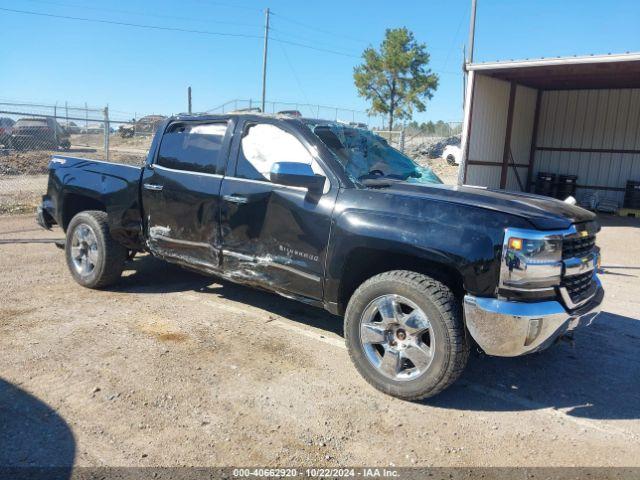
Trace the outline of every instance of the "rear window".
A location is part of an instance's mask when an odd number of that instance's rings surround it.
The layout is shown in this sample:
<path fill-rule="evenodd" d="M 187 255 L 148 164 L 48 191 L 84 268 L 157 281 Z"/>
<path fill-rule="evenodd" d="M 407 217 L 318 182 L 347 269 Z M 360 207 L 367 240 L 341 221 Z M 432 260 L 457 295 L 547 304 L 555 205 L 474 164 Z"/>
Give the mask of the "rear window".
<path fill-rule="evenodd" d="M 43 126 L 47 127 L 47 123 L 46 119 L 20 119 L 16 122 L 15 126 L 18 127 L 33 127 L 37 126 L 39 127 Z"/>
<path fill-rule="evenodd" d="M 211 123 L 209 124 L 180 124 L 172 125 L 162 138 L 157 163 L 162 166 L 173 169 L 205 173 L 216 173 L 219 160 L 219 155 L 227 128 L 227 123 Z"/>

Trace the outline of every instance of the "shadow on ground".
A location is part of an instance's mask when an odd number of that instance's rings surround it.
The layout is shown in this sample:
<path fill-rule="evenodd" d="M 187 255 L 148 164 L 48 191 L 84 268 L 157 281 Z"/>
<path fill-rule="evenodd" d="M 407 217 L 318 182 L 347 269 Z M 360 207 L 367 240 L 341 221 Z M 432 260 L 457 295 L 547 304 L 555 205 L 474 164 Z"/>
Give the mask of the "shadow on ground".
<path fill-rule="evenodd" d="M 481 357 L 472 356 L 462 379 L 440 395 L 422 403 L 443 408 L 476 411 L 513 411 L 549 408 L 561 409 L 572 416 L 596 419 L 640 419 L 640 319 L 604 312 L 596 320 L 594 324 L 576 332 L 574 344 L 562 342 L 541 353 L 515 358 Z M 342 319 L 316 308 L 267 292 L 192 273 L 147 256 L 137 257 L 129 266 L 132 270 L 114 290 L 119 292 L 160 293 L 183 291 L 195 291 L 250 305 L 291 320 L 342 335 Z"/>
<path fill-rule="evenodd" d="M 133 261 L 129 262 L 125 271 L 125 275 L 117 285 L 113 287 L 113 291 L 125 293 L 155 293 L 159 294 L 186 291 L 193 291 L 215 295 L 221 298 L 250 305 L 270 312 L 277 316 L 284 317 L 308 325 L 324 329 L 342 336 L 342 319 L 330 314 L 323 310 L 281 296 L 274 293 L 250 287 L 232 283 L 221 279 L 189 271 L 157 259 L 149 255 L 141 255 L 135 257 Z"/>
<path fill-rule="evenodd" d="M 72 431 L 65 421 L 50 407 L 43 402 L 14 385 L 0 378 L 0 476 L 4 476 L 1 471 L 8 468 L 59 467 L 50 471 L 50 478 L 70 478 L 72 466 L 74 462 L 76 445 Z M 12 474 L 20 473 L 27 474 L 30 470 L 18 470 Z"/>
<path fill-rule="evenodd" d="M 640 419 L 640 356 L 637 349 L 640 344 L 640 319 L 603 312 L 590 327 L 577 331 L 573 343 L 560 342 L 546 351 L 517 358 L 472 357 L 461 381 L 435 398 L 424 401 L 430 405 L 461 410 L 484 411 L 512 411 L 548 408 L 560 409 L 570 416 L 594 419 Z"/>

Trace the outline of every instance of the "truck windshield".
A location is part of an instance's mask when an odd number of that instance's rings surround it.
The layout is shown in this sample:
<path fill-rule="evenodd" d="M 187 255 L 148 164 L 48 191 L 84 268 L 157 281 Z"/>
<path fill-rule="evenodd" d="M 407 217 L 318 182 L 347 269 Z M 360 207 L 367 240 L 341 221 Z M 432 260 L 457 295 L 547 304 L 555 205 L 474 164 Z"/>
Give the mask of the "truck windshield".
<path fill-rule="evenodd" d="M 322 124 L 307 124 L 311 129 L 334 154 L 349 176 L 358 183 L 366 184 L 368 181 L 389 180 L 404 181 L 412 183 L 420 183 L 439 184 L 443 183 L 431 169 L 419 165 L 402 153 L 389 145 L 385 139 L 370 131 L 345 125 L 332 123 Z"/>

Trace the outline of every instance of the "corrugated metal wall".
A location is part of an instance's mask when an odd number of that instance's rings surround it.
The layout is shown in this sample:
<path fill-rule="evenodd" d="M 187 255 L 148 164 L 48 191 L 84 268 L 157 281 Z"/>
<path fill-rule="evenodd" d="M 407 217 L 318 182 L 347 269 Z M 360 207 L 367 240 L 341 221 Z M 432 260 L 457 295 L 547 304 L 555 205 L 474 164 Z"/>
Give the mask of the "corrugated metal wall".
<path fill-rule="evenodd" d="M 578 185 L 624 188 L 628 179 L 640 181 L 640 89 L 544 91 L 542 95 L 538 133 L 537 147 L 562 149 L 570 151 L 545 151 L 535 150 L 534 175 L 541 171 L 559 174 L 578 175 Z M 620 191 L 598 190 L 599 197 L 614 199 L 622 206 L 624 193 Z M 589 149 L 602 150 L 634 150 L 639 153 L 607 152 L 584 152 Z M 591 189 L 578 189 L 578 200 Z"/>
<path fill-rule="evenodd" d="M 466 184 L 479 185 L 494 188 L 500 188 L 501 166 L 494 164 L 502 162 L 503 158 L 510 92 L 510 83 L 483 75 L 476 75 L 473 97 L 473 108 L 469 148 Z M 515 97 L 511 140 L 510 144 L 514 163 L 521 166 L 516 168 L 522 183 L 526 185 L 527 172 L 528 168 L 537 94 L 537 90 L 517 85 Z M 512 190 L 520 190 L 516 177 L 514 168 L 510 165 L 508 171 L 506 188 Z"/>

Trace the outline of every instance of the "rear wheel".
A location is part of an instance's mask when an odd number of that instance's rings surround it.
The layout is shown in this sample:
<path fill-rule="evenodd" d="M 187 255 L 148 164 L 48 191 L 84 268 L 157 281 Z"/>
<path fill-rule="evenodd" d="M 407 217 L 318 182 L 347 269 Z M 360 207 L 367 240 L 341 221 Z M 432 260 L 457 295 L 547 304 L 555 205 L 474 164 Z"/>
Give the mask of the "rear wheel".
<path fill-rule="evenodd" d="M 430 277 L 409 271 L 390 271 L 373 277 L 362 284 L 351 297 L 345 316 L 345 336 L 349 353 L 357 369 L 368 382 L 381 391 L 403 399 L 414 400 L 434 396 L 457 380 L 464 369 L 468 358 L 469 346 L 462 319 L 459 303 L 448 287 Z"/>
<path fill-rule="evenodd" d="M 68 267 L 76 282 L 88 288 L 101 288 L 116 283 L 120 277 L 123 269 L 124 262 L 128 255 L 128 250 L 113 239 L 110 234 L 107 219 L 107 213 L 100 211 L 83 211 L 74 216 L 67 229 L 65 252 Z"/>

